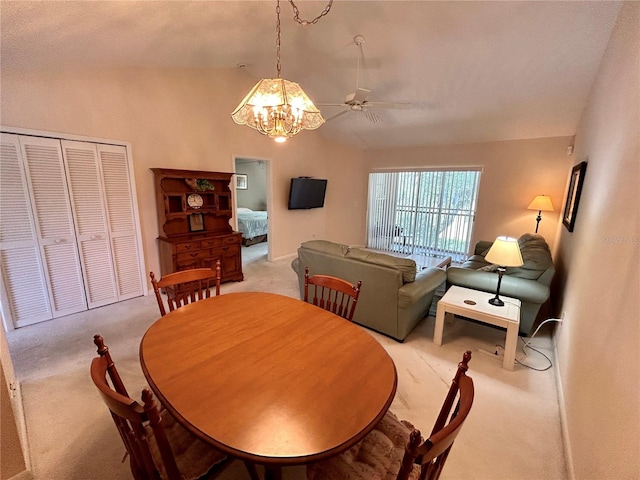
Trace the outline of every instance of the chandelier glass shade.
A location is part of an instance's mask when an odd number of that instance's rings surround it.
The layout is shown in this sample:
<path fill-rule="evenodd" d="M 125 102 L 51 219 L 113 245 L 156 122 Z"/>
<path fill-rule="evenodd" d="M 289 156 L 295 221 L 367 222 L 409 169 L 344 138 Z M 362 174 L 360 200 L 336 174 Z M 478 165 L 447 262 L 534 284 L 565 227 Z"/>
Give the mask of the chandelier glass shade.
<path fill-rule="evenodd" d="M 281 78 L 263 79 L 258 82 L 238 106 L 231 116 L 236 123 L 248 126 L 269 137 L 281 142 L 297 134 L 303 129 L 312 130 L 317 128 L 325 122 L 320 112 L 298 84 Z"/>
<path fill-rule="evenodd" d="M 283 142 L 297 134 L 303 129 L 312 130 L 317 128 L 325 122 L 320 112 L 298 84 L 281 78 L 280 50 L 281 38 L 280 15 L 280 0 L 276 1 L 276 58 L 277 78 L 260 80 L 238 106 L 231 115 L 233 120 L 240 125 L 246 125 L 269 137 L 274 138 L 276 142 Z M 310 21 L 300 20 L 298 10 L 293 0 L 289 0 L 294 9 L 296 21 L 302 25 L 307 25 L 315 23 L 330 11 L 333 0 L 330 0 L 327 6 L 320 15 Z"/>

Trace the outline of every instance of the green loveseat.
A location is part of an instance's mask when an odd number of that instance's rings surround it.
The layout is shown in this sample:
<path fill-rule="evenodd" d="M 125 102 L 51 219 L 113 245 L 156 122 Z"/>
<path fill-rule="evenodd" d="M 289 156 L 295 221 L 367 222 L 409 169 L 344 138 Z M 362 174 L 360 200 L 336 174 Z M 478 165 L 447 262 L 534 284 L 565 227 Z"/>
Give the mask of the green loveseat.
<path fill-rule="evenodd" d="M 402 342 L 420 320 L 427 316 L 432 302 L 435 290 L 446 281 L 446 273 L 441 269 L 433 267 L 417 272 L 415 262 L 409 259 L 392 256 L 323 240 L 314 240 L 302 243 L 298 250 L 298 257 L 293 260 L 291 266 L 298 275 L 301 299 L 304 294 L 304 277 L 305 267 L 309 267 L 310 275 L 323 274 L 339 277 L 355 284 L 359 280 L 363 281 L 354 317 L 354 322 L 391 337 Z"/>
<path fill-rule="evenodd" d="M 551 255 L 548 245 L 542 236 L 534 234 L 523 234 L 518 240 L 524 263 L 523 267 L 507 267 L 501 283 L 500 296 L 516 298 L 522 301 L 519 335 L 529 336 L 541 306 L 549 299 L 551 282 L 555 273 Z M 474 254 L 460 267 L 452 266 L 447 269 L 447 286 L 455 285 L 491 293 L 495 293 L 498 281 L 497 267 L 485 261 L 485 256 L 492 244 L 490 241 L 479 241 L 475 246 Z"/>

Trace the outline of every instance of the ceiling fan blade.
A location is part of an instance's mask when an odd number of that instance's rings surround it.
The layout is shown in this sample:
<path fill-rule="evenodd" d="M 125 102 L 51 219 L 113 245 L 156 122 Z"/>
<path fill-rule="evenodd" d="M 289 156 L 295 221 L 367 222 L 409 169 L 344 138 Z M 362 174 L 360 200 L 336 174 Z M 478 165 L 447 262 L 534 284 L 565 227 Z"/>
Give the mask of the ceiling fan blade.
<path fill-rule="evenodd" d="M 346 109 L 332 116 L 325 119 L 325 122 L 329 122 L 350 112 L 352 110 Z"/>
<path fill-rule="evenodd" d="M 374 111 L 373 111 L 366 109 L 362 110 L 362 111 L 368 120 L 372 123 L 377 124 L 382 123 L 382 118 Z"/>
<path fill-rule="evenodd" d="M 346 105 L 343 103 L 315 103 L 315 106 L 318 107 L 348 107 L 348 105 Z"/>
<path fill-rule="evenodd" d="M 408 110 L 412 108 L 412 105 L 409 103 L 398 103 L 376 102 L 365 102 L 364 106 L 371 108 L 390 109 L 395 109 Z"/>

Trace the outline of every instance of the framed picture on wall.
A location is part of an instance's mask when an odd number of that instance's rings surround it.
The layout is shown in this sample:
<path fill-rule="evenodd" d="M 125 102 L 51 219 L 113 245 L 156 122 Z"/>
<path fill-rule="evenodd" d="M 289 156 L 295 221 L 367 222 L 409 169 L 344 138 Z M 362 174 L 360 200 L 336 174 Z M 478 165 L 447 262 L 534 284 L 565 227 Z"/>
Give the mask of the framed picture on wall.
<path fill-rule="evenodd" d="M 236 189 L 241 189 L 239 190 L 247 189 L 248 187 L 248 178 L 246 174 L 236 174 Z"/>
<path fill-rule="evenodd" d="M 568 191 L 563 214 L 563 223 L 569 232 L 573 232 L 582 188 L 586 170 L 587 162 L 583 161 L 573 167 L 571 174 Z"/>

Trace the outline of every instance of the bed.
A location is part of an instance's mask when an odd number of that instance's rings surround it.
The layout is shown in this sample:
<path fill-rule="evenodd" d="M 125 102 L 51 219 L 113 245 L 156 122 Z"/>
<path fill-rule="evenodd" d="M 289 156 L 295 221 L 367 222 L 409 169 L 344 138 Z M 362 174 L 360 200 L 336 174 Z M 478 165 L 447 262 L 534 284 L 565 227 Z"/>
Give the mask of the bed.
<path fill-rule="evenodd" d="M 238 207 L 236 211 L 238 218 L 238 229 L 242 234 L 242 244 L 245 246 L 249 246 L 258 243 L 263 242 L 267 240 L 268 224 L 266 211 L 256 211 L 243 207 Z"/>

